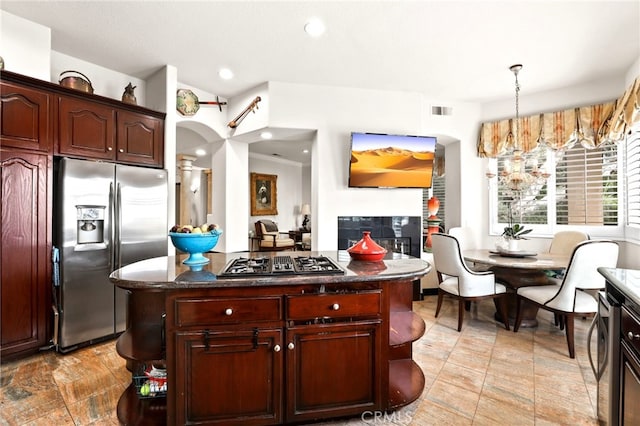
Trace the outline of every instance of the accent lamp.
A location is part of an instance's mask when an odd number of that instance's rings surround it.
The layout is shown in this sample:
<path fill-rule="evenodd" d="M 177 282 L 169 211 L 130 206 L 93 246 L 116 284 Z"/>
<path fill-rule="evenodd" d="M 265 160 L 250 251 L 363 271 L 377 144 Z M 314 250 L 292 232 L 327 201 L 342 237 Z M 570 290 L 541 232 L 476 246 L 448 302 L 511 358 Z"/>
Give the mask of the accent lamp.
<path fill-rule="evenodd" d="M 304 219 L 302 223 L 302 228 L 305 230 L 309 230 L 309 216 L 311 213 L 309 204 L 303 204 L 301 207 L 301 214 L 304 215 Z"/>

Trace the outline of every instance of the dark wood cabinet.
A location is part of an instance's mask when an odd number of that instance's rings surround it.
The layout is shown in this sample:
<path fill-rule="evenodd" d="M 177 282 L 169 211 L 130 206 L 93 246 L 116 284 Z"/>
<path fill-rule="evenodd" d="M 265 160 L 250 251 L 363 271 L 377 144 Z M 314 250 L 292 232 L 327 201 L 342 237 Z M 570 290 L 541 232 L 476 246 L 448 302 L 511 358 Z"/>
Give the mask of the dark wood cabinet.
<path fill-rule="evenodd" d="M 619 420 L 619 425 L 635 425 L 640 424 L 640 406 L 637 404 L 640 399 L 640 318 L 637 305 L 629 302 L 622 306 L 621 311 L 620 363 Z"/>
<path fill-rule="evenodd" d="M 364 410 L 374 410 L 382 407 L 381 378 L 387 374 L 381 360 L 381 291 L 342 287 L 339 292 L 334 292 L 308 295 L 299 289 L 279 289 L 263 294 L 254 294 L 248 289 L 230 296 L 212 289 L 170 296 L 167 302 L 167 361 L 169 377 L 176 387 L 168 392 L 169 424 L 213 424 L 219 422 L 234 424 L 276 424 L 360 414 Z"/>
<path fill-rule="evenodd" d="M 50 265 L 51 247 L 50 209 L 51 205 L 51 160 L 49 155 L 8 149 L 3 146 L 0 150 L 0 172 L 1 226 L 0 251 L 0 359 L 5 360 L 34 353 L 47 344 L 52 313 L 51 308 L 51 269 Z"/>
<path fill-rule="evenodd" d="M 1 94 L 0 113 L 0 147 L 11 147 L 44 152 L 52 152 L 53 146 L 53 126 L 51 109 L 53 105 L 52 94 L 6 81 L 0 81 Z"/>
<path fill-rule="evenodd" d="M 116 109 L 110 106 L 99 104 L 81 99 L 59 97 L 59 146 L 58 151 L 60 155 L 111 161 L 135 165 L 161 166 L 163 162 L 163 132 L 164 128 L 162 119 L 135 112 Z"/>
<path fill-rule="evenodd" d="M 111 107 L 98 104 L 82 99 L 60 96 L 59 101 L 59 113 L 58 118 L 59 138 L 58 155 L 69 156 L 102 160 L 114 160 L 116 147 L 116 111 Z"/>
<path fill-rule="evenodd" d="M 249 328 L 234 331 L 206 330 L 175 333 L 176 357 L 175 361 L 176 371 L 181 371 L 175 383 L 176 407 L 174 424 L 209 424 L 218 423 L 243 425 L 272 424 L 282 423 L 282 374 L 283 368 L 282 333 L 280 329 Z"/>
<path fill-rule="evenodd" d="M 3 70 L 2 77 L 1 145 L 48 152 L 56 155 L 162 168 L 164 164 L 164 124 L 165 114 L 104 97 L 71 89 L 58 85 L 9 72 Z"/>
<path fill-rule="evenodd" d="M 286 366 L 287 370 L 287 420 L 291 422 L 307 421 L 316 419 L 358 415 L 365 411 L 372 411 L 381 408 L 381 379 L 384 374 L 381 370 L 380 332 L 381 326 L 380 318 L 375 320 L 326 324 L 294 326 L 287 329 Z"/>
<path fill-rule="evenodd" d="M 163 139 L 164 141 L 164 124 L 162 119 L 130 111 L 117 111 L 117 142 L 116 161 L 125 163 L 155 166 L 159 166 L 163 165 L 164 149 Z"/>

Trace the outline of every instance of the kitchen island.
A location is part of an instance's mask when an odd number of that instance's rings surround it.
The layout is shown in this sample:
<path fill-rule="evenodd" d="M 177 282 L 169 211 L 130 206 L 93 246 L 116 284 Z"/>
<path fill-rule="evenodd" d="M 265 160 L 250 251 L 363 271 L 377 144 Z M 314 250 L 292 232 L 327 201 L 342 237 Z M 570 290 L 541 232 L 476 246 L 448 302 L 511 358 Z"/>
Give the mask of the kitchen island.
<path fill-rule="evenodd" d="M 382 262 L 355 262 L 343 250 L 331 253 L 304 252 L 304 257 L 325 256 L 339 266 L 341 273 L 285 273 L 230 277 L 223 273 L 226 266 L 248 253 L 206 253 L 210 262 L 200 271 L 192 271 L 181 263 L 185 256 L 168 256 L 141 261 L 113 272 L 110 278 L 115 285 L 129 291 L 127 329 L 118 339 L 117 351 L 126 361 L 134 380 L 118 401 L 118 418 L 122 424 L 286 424 L 391 411 L 413 402 L 424 389 L 424 374 L 412 358 L 412 343 L 423 335 L 425 328 L 423 319 L 412 311 L 413 281 L 427 274 L 431 267 L 426 261 L 390 252 Z M 146 385 L 150 371 L 161 371 L 166 370 L 166 386 L 149 391 Z M 259 253 L 273 260 L 276 255 L 300 259 L 301 252 Z"/>

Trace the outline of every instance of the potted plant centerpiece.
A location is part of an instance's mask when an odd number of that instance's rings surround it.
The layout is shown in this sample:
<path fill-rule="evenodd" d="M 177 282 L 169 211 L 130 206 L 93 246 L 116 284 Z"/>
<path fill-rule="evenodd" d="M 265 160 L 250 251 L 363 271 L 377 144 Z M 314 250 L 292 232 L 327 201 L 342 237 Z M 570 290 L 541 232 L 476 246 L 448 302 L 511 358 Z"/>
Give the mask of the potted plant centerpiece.
<path fill-rule="evenodd" d="M 525 235 L 530 233 L 533 229 L 527 229 L 522 225 L 514 222 L 512 212 L 511 204 L 509 204 L 508 215 L 508 226 L 505 227 L 503 231 L 502 236 L 506 241 L 508 245 L 508 251 L 519 251 L 519 240 L 526 240 Z"/>

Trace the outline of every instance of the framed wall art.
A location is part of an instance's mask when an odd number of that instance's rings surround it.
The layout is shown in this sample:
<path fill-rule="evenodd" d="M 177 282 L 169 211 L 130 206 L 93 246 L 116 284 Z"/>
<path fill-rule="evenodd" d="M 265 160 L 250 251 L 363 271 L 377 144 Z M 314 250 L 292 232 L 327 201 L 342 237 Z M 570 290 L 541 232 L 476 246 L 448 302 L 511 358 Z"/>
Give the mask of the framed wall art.
<path fill-rule="evenodd" d="M 272 175 L 255 173 L 251 173 L 251 216 L 270 215 L 277 215 L 277 175 Z"/>

